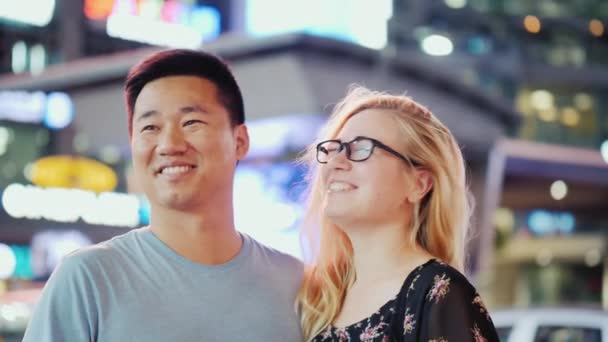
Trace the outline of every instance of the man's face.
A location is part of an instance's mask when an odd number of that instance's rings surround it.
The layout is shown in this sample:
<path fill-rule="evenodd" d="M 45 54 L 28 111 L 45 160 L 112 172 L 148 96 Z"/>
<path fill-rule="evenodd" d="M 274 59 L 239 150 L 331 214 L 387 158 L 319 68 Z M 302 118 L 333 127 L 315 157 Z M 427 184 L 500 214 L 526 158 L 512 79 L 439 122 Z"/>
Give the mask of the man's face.
<path fill-rule="evenodd" d="M 217 87 L 211 81 L 195 76 L 170 76 L 158 79 L 146 84 L 137 98 L 134 106 L 133 129 L 131 143 L 134 173 L 152 205 L 176 210 L 189 211 L 203 208 L 210 201 L 231 198 L 234 169 L 238 160 L 244 157 L 248 148 L 248 137 L 245 125 L 231 126 L 229 113 L 219 101 Z"/>

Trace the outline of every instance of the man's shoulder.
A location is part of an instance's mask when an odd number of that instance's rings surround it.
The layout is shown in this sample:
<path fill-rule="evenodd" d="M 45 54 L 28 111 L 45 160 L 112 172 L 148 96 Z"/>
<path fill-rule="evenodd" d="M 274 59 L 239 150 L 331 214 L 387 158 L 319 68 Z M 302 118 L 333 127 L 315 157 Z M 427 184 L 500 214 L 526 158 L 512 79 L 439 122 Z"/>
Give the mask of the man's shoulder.
<path fill-rule="evenodd" d="M 278 267 L 291 269 L 295 271 L 301 270 L 303 272 L 304 267 L 303 262 L 294 256 L 269 246 L 265 244 L 258 241 L 252 237 L 247 235 L 244 235 L 246 239 L 249 239 L 253 249 L 252 253 L 260 259 L 278 266 Z"/>
<path fill-rule="evenodd" d="M 267 255 L 271 258 L 279 260 L 284 260 L 287 262 L 303 264 L 299 259 L 292 255 L 269 246 L 263 243 L 248 235 L 243 234 L 251 243 L 254 249 L 262 252 Z"/>
<path fill-rule="evenodd" d="M 119 259 L 124 258 L 124 254 L 123 251 L 127 249 L 129 245 L 132 245 L 136 237 L 135 235 L 140 233 L 141 229 L 136 229 L 114 237 L 108 240 L 89 246 L 84 247 L 74 251 L 64 257 L 61 262 L 63 269 L 84 268 L 84 269 L 93 268 L 108 263 L 115 263 Z"/>
<path fill-rule="evenodd" d="M 63 258 L 58 268 L 60 270 L 64 273 L 69 272 L 92 270 L 107 262 L 111 259 L 115 258 L 115 252 L 111 246 L 104 243 L 99 243 L 94 245 L 81 248 L 72 252 L 64 257 Z"/>

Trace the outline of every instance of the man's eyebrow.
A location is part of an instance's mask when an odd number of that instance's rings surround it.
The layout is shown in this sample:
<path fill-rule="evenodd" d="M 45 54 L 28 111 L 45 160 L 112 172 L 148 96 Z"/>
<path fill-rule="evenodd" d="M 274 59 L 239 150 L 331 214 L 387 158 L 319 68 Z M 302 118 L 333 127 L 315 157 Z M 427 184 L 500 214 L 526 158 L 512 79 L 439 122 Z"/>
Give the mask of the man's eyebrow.
<path fill-rule="evenodd" d="M 180 113 L 185 114 L 193 112 L 204 113 L 202 114 L 207 114 L 210 112 L 207 110 L 199 105 L 188 105 L 180 108 Z"/>
<path fill-rule="evenodd" d="M 201 106 L 197 105 L 187 105 L 180 108 L 179 111 L 182 114 L 192 113 L 195 112 L 204 114 L 208 114 L 210 112 Z M 150 110 L 143 113 L 137 117 L 136 121 L 140 121 L 147 118 L 157 115 L 158 115 L 158 111 L 154 110 Z"/>
<path fill-rule="evenodd" d="M 155 110 L 149 110 L 140 115 L 139 116 L 136 120 L 136 121 L 140 121 L 142 120 L 158 114 L 159 113 Z"/>

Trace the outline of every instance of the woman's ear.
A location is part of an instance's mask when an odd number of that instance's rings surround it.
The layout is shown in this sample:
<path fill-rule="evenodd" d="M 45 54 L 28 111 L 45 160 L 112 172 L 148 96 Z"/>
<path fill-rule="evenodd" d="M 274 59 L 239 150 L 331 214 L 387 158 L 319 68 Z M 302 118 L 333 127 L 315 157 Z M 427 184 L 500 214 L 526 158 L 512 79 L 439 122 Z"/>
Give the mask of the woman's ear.
<path fill-rule="evenodd" d="M 409 202 L 413 204 L 421 201 L 425 196 L 433 187 L 433 181 L 431 173 L 426 170 L 417 168 L 413 170 L 414 181 L 413 184 L 413 188 L 407 198 Z"/>

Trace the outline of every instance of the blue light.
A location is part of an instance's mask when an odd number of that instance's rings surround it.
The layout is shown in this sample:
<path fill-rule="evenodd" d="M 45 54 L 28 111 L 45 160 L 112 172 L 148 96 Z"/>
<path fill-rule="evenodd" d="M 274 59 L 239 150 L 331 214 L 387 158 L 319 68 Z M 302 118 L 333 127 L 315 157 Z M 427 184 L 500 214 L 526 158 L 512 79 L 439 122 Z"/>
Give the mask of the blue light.
<path fill-rule="evenodd" d="M 550 233 L 555 229 L 552 215 L 549 212 L 541 210 L 533 210 L 529 216 L 528 221 L 528 225 L 532 232 L 536 235 L 546 235 Z"/>
<path fill-rule="evenodd" d="M 483 55 L 489 53 L 492 47 L 491 48 L 491 43 L 487 38 L 479 36 L 476 36 L 469 39 L 468 44 L 468 49 L 472 54 L 479 55 Z"/>
<path fill-rule="evenodd" d="M 528 225 L 530 229 L 534 234 L 539 236 L 555 234 L 562 234 L 569 235 L 575 230 L 575 218 L 573 214 L 566 212 L 557 213 L 540 210 L 533 210 L 528 217 Z"/>
<path fill-rule="evenodd" d="M 144 194 L 140 194 L 137 196 L 139 200 L 139 225 L 144 226 L 150 224 L 150 203 Z"/>
<path fill-rule="evenodd" d="M 150 204 L 146 197 L 143 195 L 139 195 L 139 204 L 140 202 L 139 211 L 139 224 L 142 225 L 148 225 L 150 220 Z"/>
<path fill-rule="evenodd" d="M 74 113 L 72 101 L 66 93 L 55 92 L 47 95 L 46 109 L 43 120 L 43 124 L 50 129 L 57 130 L 65 128 L 72 122 Z"/>
<path fill-rule="evenodd" d="M 575 227 L 575 220 L 574 216 L 570 213 L 563 213 L 556 215 L 555 221 L 558 228 L 561 233 L 567 234 L 571 234 L 573 231 Z"/>
<path fill-rule="evenodd" d="M 289 200 L 287 193 L 290 189 L 286 186 L 292 177 L 291 173 L 296 172 L 297 167 L 286 164 L 269 164 L 243 163 L 236 169 L 234 193 L 235 223 L 238 230 L 273 248 L 300 258 L 301 254 L 297 224 L 301 216 L 301 204 Z"/>
<path fill-rule="evenodd" d="M 13 277 L 17 278 L 30 279 L 33 277 L 33 273 L 31 265 L 31 254 L 30 247 L 28 246 L 10 245 L 10 247 L 13 251 L 16 257 L 16 265 Z"/>
<path fill-rule="evenodd" d="M 219 11 L 216 8 L 208 6 L 198 6 L 192 11 L 190 15 L 190 26 L 194 28 L 201 33 L 203 41 L 208 41 L 212 40 L 216 38 L 220 35 L 221 27 L 221 19 Z"/>

